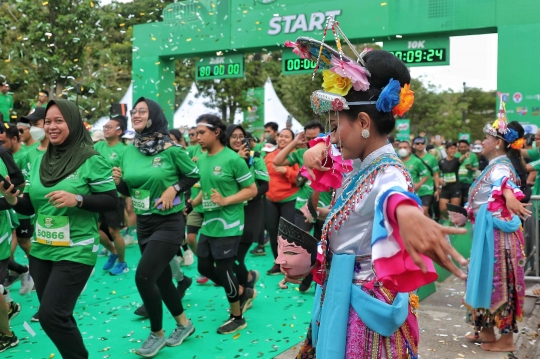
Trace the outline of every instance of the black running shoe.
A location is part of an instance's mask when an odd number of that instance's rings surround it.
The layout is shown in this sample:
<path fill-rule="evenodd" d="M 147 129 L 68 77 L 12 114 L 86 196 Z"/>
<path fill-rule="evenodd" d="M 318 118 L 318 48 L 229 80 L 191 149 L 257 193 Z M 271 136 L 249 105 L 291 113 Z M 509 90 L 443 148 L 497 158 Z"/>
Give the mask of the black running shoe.
<path fill-rule="evenodd" d="M 217 333 L 220 334 L 230 334 L 247 327 L 247 323 L 243 317 L 239 319 L 235 319 L 233 316 L 229 316 L 231 317 L 217 329 Z"/>
<path fill-rule="evenodd" d="M 254 249 L 250 250 L 250 253 L 254 255 L 261 256 L 266 255 L 266 250 L 265 252 L 264 246 L 257 245 Z"/>
<path fill-rule="evenodd" d="M 144 305 L 144 304 L 135 310 L 134 314 L 147 318 L 149 317 Z"/>
<path fill-rule="evenodd" d="M 17 303 L 13 302 L 9 302 L 11 303 L 8 303 L 8 320 L 10 321 L 14 318 L 20 313 L 21 309 L 21 305 Z"/>
<path fill-rule="evenodd" d="M 33 316 L 32 315 L 31 321 L 34 322 L 39 322 L 39 312 L 35 312 L 37 313 Z"/>
<path fill-rule="evenodd" d="M 311 287 L 311 285 L 313 280 L 313 276 L 311 273 L 303 279 L 299 287 L 299 291 L 302 293 L 306 293 Z"/>
<path fill-rule="evenodd" d="M 250 270 L 249 272 L 251 275 L 251 280 L 250 280 L 246 283 L 245 287 L 254 288 L 259 277 L 259 272 L 256 270 Z"/>
<path fill-rule="evenodd" d="M 12 336 L 9 336 L 5 334 L 0 334 L 0 352 L 4 352 L 6 350 L 16 346 L 20 343 L 14 332 L 12 332 Z"/>
<path fill-rule="evenodd" d="M 182 281 L 178 282 L 177 289 L 181 299 L 184 297 L 187 290 L 191 285 L 192 284 L 192 280 L 190 277 L 184 276 L 184 278 Z"/>
<path fill-rule="evenodd" d="M 266 272 L 268 274 L 266 275 L 274 276 L 272 275 L 277 275 L 281 274 L 280 265 L 276 264 L 274 264 L 274 265 L 271 269 Z"/>
<path fill-rule="evenodd" d="M 245 286 L 243 294 L 240 297 L 240 308 L 242 315 L 250 308 L 252 307 L 252 301 L 256 298 L 257 294 L 257 291 L 251 288 Z"/>
<path fill-rule="evenodd" d="M 6 290 L 11 288 L 11 286 L 15 283 L 20 280 L 20 274 L 13 272 L 10 273 L 10 274 L 6 276 L 5 280 L 3 285 Z"/>

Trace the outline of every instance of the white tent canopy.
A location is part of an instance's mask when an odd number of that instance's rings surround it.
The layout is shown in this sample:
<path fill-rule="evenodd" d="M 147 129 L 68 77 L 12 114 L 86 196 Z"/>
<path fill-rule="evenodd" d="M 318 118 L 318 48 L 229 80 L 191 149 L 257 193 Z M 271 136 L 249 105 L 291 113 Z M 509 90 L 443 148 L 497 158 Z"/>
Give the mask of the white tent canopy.
<path fill-rule="evenodd" d="M 131 83 L 128 88 L 126 92 L 122 98 L 119 103 L 128 105 L 127 106 L 128 113 L 133 107 L 132 108 L 133 98 L 132 100 L 133 92 L 133 84 Z M 97 130 L 101 130 L 104 125 L 109 121 L 110 117 L 111 116 L 106 116 L 99 119 L 94 123 L 92 127 L 92 131 Z M 132 129 L 132 125 L 130 120 L 127 124 L 128 129 Z"/>

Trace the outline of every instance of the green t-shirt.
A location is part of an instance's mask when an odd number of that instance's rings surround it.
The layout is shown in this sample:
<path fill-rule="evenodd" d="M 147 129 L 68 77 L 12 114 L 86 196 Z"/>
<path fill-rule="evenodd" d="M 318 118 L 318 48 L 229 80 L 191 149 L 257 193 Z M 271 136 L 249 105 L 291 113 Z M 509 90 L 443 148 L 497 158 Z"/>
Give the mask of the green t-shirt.
<path fill-rule="evenodd" d="M 461 183 L 467 184 L 471 185 L 474 181 L 474 178 L 475 170 L 470 170 L 465 167 L 468 165 L 472 166 L 470 167 L 478 169 L 479 165 L 478 159 L 476 155 L 473 153 L 471 154 L 470 154 L 468 158 L 464 159 L 464 160 L 460 166 L 459 171 L 459 179 Z"/>
<path fill-rule="evenodd" d="M 134 210 L 137 215 L 146 215 L 150 214 L 167 215 L 180 212 L 185 208 L 183 194 L 180 194 L 180 204 L 174 206 L 170 209 L 165 211 L 158 209 L 154 206 L 156 201 L 160 198 L 165 190 L 176 183 L 182 177 L 199 178 L 199 172 L 196 165 L 188 156 L 184 148 L 179 146 L 172 146 L 157 154 L 153 155 L 143 155 L 135 146 L 127 146 L 123 158 L 121 166 L 123 173 L 123 179 L 127 185 L 132 199 Z"/>
<path fill-rule="evenodd" d="M 411 175 L 414 184 L 417 184 L 420 180 L 429 175 L 429 171 L 425 164 L 421 160 L 415 156 L 410 156 L 408 161 L 403 161 L 408 170 Z M 427 188 L 425 189 L 421 186 L 417 192 L 419 197 L 429 195 L 433 195 L 433 188 L 430 192 Z"/>
<path fill-rule="evenodd" d="M 57 261 L 67 260 L 92 266 L 96 263 L 100 237 L 98 231 L 98 214 L 75 207 L 71 208 L 55 208 L 45 196 L 51 192 L 62 190 L 74 194 L 87 195 L 111 191 L 116 189 L 112 176 L 111 168 L 102 156 L 96 155 L 86 160 L 77 170 L 52 187 L 44 187 L 40 179 L 40 162 L 34 162 L 30 174 L 30 189 L 29 193 L 31 201 L 36 213 L 35 235 L 32 240 L 31 255 L 42 260 Z"/>
<path fill-rule="evenodd" d="M 35 142 L 30 145 L 23 144 L 26 149 L 29 150 L 33 148 L 36 148 L 38 145 L 39 147 L 40 141 L 37 141 Z"/>
<path fill-rule="evenodd" d="M 266 165 L 265 161 L 260 157 L 254 157 L 253 160 L 253 165 L 249 167 L 250 171 L 251 172 L 254 179 L 256 180 L 269 182 L 271 180 L 270 179 Z M 253 154 L 253 150 L 251 153 Z"/>
<path fill-rule="evenodd" d="M 240 236 L 243 232 L 244 222 L 244 203 L 239 203 L 222 207 L 216 204 L 211 201 L 212 189 L 214 189 L 224 197 L 228 197 L 237 193 L 242 189 L 248 187 L 254 183 L 254 178 L 247 165 L 245 160 L 230 148 L 226 147 L 217 154 L 210 156 L 206 153 L 202 154 L 198 160 L 201 178 L 202 202 L 204 210 L 204 221 L 201 229 L 201 233 L 207 236 L 220 238 L 225 237 Z"/>
<path fill-rule="evenodd" d="M 14 161 L 21 171 L 25 180 L 25 187 L 22 193 L 28 193 L 29 189 L 29 182 L 30 164 L 28 160 L 28 152 L 27 147 L 21 146 L 19 151 L 13 154 Z M 21 214 L 17 214 L 19 219 L 27 219 L 32 217 L 25 215 Z"/>
<path fill-rule="evenodd" d="M 42 157 L 45 154 L 46 150 L 42 150 L 38 149 L 39 144 L 38 146 L 32 147 L 27 147 L 27 154 L 28 162 L 30 166 L 30 170 L 35 165 L 39 166 L 39 163 L 35 164 L 36 159 L 40 158 L 39 159 L 40 162 Z"/>
<path fill-rule="evenodd" d="M 0 111 L 3 115 L 3 121 L 8 123 L 11 122 L 10 119 L 10 112 L 13 108 L 13 98 L 12 96 L 8 94 L 4 95 L 4 94 L 0 92 Z"/>
<path fill-rule="evenodd" d="M 298 191 L 295 205 L 295 209 L 299 210 L 306 204 L 310 197 L 313 192 L 313 188 L 311 186 L 311 181 L 308 179 L 302 187 L 300 187 Z M 287 158 L 291 166 L 292 165 L 297 164 L 301 167 L 303 166 L 303 156 L 307 149 L 308 148 L 302 148 L 296 150 L 288 155 Z M 332 192 L 321 192 L 319 197 L 318 206 L 321 207 L 326 207 L 330 205 L 332 197 Z"/>
<path fill-rule="evenodd" d="M 427 193 L 424 195 L 429 195 L 434 193 L 435 188 L 434 181 L 434 175 L 440 171 L 437 160 L 434 156 L 429 153 L 425 153 L 423 157 L 420 160 L 431 169 L 431 173 L 428 169 L 428 180 L 423 184 L 419 190 L 419 193 Z"/>
<path fill-rule="evenodd" d="M 112 167 L 120 167 L 122 163 L 122 159 L 125 151 L 127 147 L 124 143 L 120 142 L 113 146 L 109 146 L 106 141 L 98 141 L 94 146 L 95 150 L 99 152 L 106 160 L 110 165 Z"/>
<path fill-rule="evenodd" d="M 538 149 L 531 149 L 527 151 L 529 156 L 531 160 L 529 163 L 537 173 L 536 174 L 535 182 L 532 193 L 534 195 L 540 195 L 540 149 L 536 148 Z"/>
<path fill-rule="evenodd" d="M 0 260 L 3 260 L 9 258 L 11 254 L 12 226 L 11 228 L 11 215 L 10 210 L 0 210 Z M 0 174 L 4 177 L 8 176 L 8 172 L 4 162 L 0 158 Z M 3 197 L 0 193 L 0 198 L 4 198 Z"/>
<path fill-rule="evenodd" d="M 191 146 L 188 146 L 187 150 L 189 158 L 192 159 L 196 157 L 197 158 L 203 153 L 202 149 L 200 145 L 195 145 Z M 201 190 L 200 191 L 201 186 L 199 181 L 191 188 L 191 194 L 190 199 L 193 200 L 197 197 Z M 204 213 L 204 210 L 201 203 L 201 205 L 197 206 L 193 208 L 193 211 L 200 213 Z"/>

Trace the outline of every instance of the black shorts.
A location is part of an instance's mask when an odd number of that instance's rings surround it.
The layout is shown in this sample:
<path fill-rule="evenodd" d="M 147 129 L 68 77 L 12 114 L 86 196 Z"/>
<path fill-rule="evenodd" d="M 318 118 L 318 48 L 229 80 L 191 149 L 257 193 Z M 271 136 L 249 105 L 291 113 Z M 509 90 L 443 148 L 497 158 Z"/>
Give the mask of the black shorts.
<path fill-rule="evenodd" d="M 199 239 L 197 251 L 197 256 L 203 258 L 207 258 L 211 256 L 214 260 L 230 258 L 236 256 L 240 241 L 241 236 L 227 237 L 217 238 L 219 237 L 209 237 L 205 235 L 201 234 Z"/>
<path fill-rule="evenodd" d="M 113 211 L 105 212 L 99 214 L 98 222 L 105 226 L 109 228 L 116 229 L 120 229 L 125 227 L 124 215 L 125 205 L 125 198 L 120 197 L 119 200 L 119 205 L 117 209 Z"/>
<path fill-rule="evenodd" d="M 204 214 L 199 212 L 193 211 L 188 214 L 187 219 L 187 233 L 190 234 L 198 234 L 203 222 Z"/>
<path fill-rule="evenodd" d="M 430 207 L 433 199 L 433 195 L 425 195 L 420 197 L 422 205 L 422 207 Z"/>
<path fill-rule="evenodd" d="M 16 234 L 17 238 L 31 238 L 34 232 L 34 227 L 32 223 L 31 219 L 19 219 L 20 224 L 18 228 L 16 230 Z"/>
<path fill-rule="evenodd" d="M 0 284 L 2 284 L 4 283 L 7 276 L 8 266 L 10 258 L 9 257 L 5 259 L 0 261 Z"/>
<path fill-rule="evenodd" d="M 444 186 L 441 191 L 440 195 L 440 199 L 445 199 L 449 200 L 452 198 L 461 198 L 461 186 L 459 185 L 453 185 L 451 186 Z"/>

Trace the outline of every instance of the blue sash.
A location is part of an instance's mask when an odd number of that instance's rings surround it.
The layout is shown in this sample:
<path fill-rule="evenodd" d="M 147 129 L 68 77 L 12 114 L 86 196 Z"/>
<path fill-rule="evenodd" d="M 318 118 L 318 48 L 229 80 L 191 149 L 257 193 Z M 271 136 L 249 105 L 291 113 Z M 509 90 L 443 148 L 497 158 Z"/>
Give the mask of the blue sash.
<path fill-rule="evenodd" d="M 480 208 L 476 216 L 471 253 L 471 257 L 467 281 L 465 302 L 473 308 L 480 308 L 489 309 L 491 306 L 491 299 L 493 287 L 494 257 L 494 234 L 493 229 L 496 228 L 508 233 L 512 233 L 516 231 L 520 228 L 521 222 L 518 216 L 514 215 L 510 221 L 506 221 L 493 217 L 492 213 L 487 210 L 487 204 L 483 204 Z"/>
<path fill-rule="evenodd" d="M 362 291 L 360 287 L 353 284 L 355 256 L 348 254 L 334 254 L 332 260 L 325 296 L 324 303 L 320 317 L 320 326 L 315 322 L 319 316 L 319 306 L 322 290 L 320 286 L 317 287 L 312 318 L 312 340 L 319 358 L 345 358 L 347 326 L 350 306 L 352 305 L 358 315 L 367 327 L 383 336 L 388 337 L 395 333 L 407 319 L 409 306 L 409 293 L 398 293 L 395 298 L 393 304 L 384 303 Z"/>

